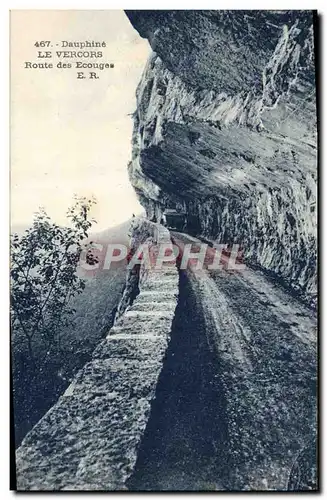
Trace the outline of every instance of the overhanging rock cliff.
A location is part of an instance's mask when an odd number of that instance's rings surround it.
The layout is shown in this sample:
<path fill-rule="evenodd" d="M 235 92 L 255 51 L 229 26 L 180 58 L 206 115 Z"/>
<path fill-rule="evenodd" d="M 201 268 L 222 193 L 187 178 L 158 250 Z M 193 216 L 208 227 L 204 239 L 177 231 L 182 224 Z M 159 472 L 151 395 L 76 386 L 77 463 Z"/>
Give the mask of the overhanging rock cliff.
<path fill-rule="evenodd" d="M 316 180 L 317 168 L 315 82 L 313 14 L 307 11 L 126 11 L 128 17 L 141 36 L 148 39 L 153 50 L 138 88 L 133 141 L 133 157 L 129 168 L 130 178 L 149 216 L 159 218 L 165 207 L 178 204 L 187 212 L 187 232 L 199 237 L 224 243 L 234 242 L 243 245 L 247 262 L 271 273 L 294 290 L 312 307 L 316 302 Z"/>

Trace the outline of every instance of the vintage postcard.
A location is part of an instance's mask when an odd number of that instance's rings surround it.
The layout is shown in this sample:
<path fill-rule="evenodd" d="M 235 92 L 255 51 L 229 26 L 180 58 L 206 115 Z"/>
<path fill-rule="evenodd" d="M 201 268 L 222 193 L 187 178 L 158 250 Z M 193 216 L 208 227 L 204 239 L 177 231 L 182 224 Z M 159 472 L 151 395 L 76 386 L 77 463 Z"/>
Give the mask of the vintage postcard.
<path fill-rule="evenodd" d="M 12 10 L 10 23 L 11 91 L 11 316 L 12 488 L 21 491 L 235 491 L 318 491 L 317 212 L 318 155 L 317 150 L 318 17 L 316 11 L 290 10 Z"/>

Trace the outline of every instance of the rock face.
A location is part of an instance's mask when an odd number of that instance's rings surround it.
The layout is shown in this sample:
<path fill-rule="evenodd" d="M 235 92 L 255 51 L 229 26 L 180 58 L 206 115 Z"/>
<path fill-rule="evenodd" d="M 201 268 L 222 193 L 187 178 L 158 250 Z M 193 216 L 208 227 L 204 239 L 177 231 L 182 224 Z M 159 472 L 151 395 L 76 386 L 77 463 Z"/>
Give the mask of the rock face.
<path fill-rule="evenodd" d="M 175 266 L 160 272 L 141 268 L 139 275 L 139 292 L 132 305 L 127 306 L 124 313 L 115 323 L 108 336 L 93 353 L 93 358 L 77 375 L 62 397 L 26 436 L 16 454 L 17 490 L 118 490 L 127 489 L 125 483 L 133 471 L 137 456 L 137 451 L 144 433 L 169 340 L 171 325 L 177 303 L 178 285 L 178 273 Z M 153 242 L 170 243 L 168 231 L 158 225 L 152 224 L 145 220 L 138 227 L 136 232 L 139 243 L 150 236 Z"/>
<path fill-rule="evenodd" d="M 316 304 L 316 188 L 317 166 L 313 13 L 306 11 L 126 11 L 128 17 L 141 36 L 148 39 L 153 50 L 138 88 L 133 141 L 133 157 L 129 167 L 130 179 L 150 217 L 160 217 L 165 207 L 175 204 L 184 208 L 187 214 L 187 232 L 199 237 L 224 243 L 234 242 L 243 245 L 247 262 L 273 274 L 312 306 Z"/>

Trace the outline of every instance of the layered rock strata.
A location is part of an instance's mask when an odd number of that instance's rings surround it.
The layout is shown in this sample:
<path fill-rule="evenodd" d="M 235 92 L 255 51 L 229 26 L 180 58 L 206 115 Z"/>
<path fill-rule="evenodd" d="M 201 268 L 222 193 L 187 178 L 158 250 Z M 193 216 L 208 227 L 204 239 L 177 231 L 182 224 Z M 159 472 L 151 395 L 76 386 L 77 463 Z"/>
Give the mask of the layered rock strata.
<path fill-rule="evenodd" d="M 317 162 L 314 44 L 313 13 L 305 11 L 127 11 L 127 16 L 140 35 L 147 38 L 153 50 L 138 88 L 135 118 L 133 156 L 129 169 L 131 180 L 149 216 L 159 218 L 167 206 L 176 206 L 185 209 L 187 216 L 187 233 L 222 243 L 238 243 L 243 245 L 247 262 L 272 273 L 313 307 L 316 302 L 316 196 Z"/>

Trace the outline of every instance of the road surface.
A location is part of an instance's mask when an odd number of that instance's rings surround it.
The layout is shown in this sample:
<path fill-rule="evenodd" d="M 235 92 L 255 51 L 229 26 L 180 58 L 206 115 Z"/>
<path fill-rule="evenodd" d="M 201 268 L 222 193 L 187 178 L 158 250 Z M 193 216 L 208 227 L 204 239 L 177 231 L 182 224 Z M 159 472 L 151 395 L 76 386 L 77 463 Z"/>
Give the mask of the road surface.
<path fill-rule="evenodd" d="M 157 397 L 140 452 L 136 471 L 129 486 L 136 489 L 187 490 L 211 489 L 216 490 L 285 490 L 289 488 L 315 489 L 315 440 L 316 418 L 316 318 L 314 313 L 278 284 L 269 280 L 262 272 L 247 268 L 241 271 L 223 269 L 215 271 L 188 269 L 180 272 L 180 294 L 171 336 L 171 341 L 157 390 Z M 184 233 L 172 232 L 172 239 L 181 249 L 187 243 L 200 242 Z"/>

